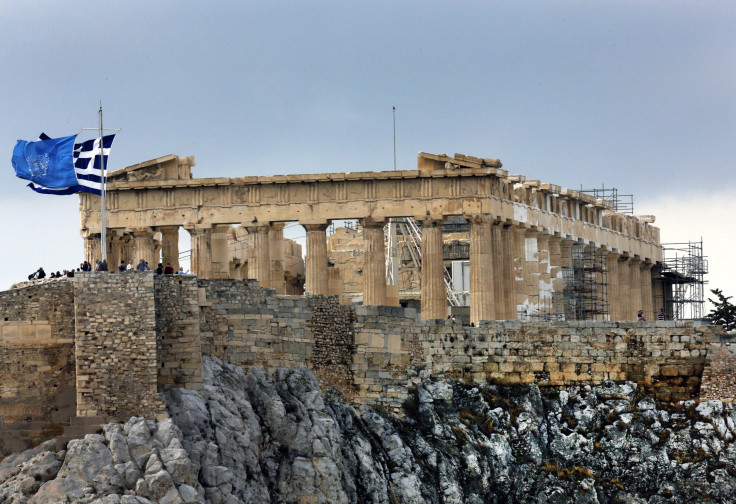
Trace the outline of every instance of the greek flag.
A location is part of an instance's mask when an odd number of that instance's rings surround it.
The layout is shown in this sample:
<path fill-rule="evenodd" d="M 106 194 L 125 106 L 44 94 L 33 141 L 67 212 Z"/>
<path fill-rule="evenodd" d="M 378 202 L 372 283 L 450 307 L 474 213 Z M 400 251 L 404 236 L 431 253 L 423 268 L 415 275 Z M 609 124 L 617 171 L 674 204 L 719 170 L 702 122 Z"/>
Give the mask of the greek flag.
<path fill-rule="evenodd" d="M 16 167 L 16 155 L 22 142 L 26 144 L 37 144 L 48 145 L 63 139 L 52 139 L 42 133 L 38 142 L 26 142 L 19 140 L 13 155 L 13 165 L 16 170 L 16 175 L 32 182 L 27 186 L 39 193 L 47 194 L 66 195 L 80 192 L 87 192 L 102 195 L 103 179 L 102 163 L 100 157 L 100 138 L 88 140 L 81 143 L 73 143 L 75 136 L 64 138 L 71 139 L 71 149 L 64 150 L 64 156 L 59 157 L 57 167 L 59 172 L 63 170 L 65 183 L 56 178 L 42 177 L 28 178 L 24 172 Z M 115 135 L 102 136 L 104 166 L 107 168 L 107 161 L 110 149 Z M 24 150 L 28 152 L 28 148 L 23 146 Z"/>

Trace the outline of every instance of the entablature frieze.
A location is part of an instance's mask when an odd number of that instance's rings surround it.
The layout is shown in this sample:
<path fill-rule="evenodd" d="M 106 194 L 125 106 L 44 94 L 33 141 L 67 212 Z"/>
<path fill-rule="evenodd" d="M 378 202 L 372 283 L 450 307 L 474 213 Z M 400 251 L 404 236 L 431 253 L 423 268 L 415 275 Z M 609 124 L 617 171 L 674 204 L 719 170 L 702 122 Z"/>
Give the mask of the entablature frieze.
<path fill-rule="evenodd" d="M 403 171 L 261 176 L 234 178 L 185 179 L 127 182 L 117 182 L 109 186 L 107 224 L 110 228 L 127 229 L 146 226 L 183 226 L 189 229 L 224 224 L 247 225 L 297 221 L 306 224 L 316 224 L 337 219 L 363 219 L 379 222 L 395 217 L 440 220 L 450 216 L 487 215 L 508 225 L 528 228 L 607 246 L 658 262 L 662 257 L 658 229 L 631 216 L 616 214 L 600 219 L 601 211 L 610 212 L 607 203 L 583 193 L 536 181 L 514 182 L 504 169 L 483 166 L 479 168 L 460 167 Z M 80 213 L 83 229 L 93 233 L 100 230 L 100 214 L 97 196 L 85 193 L 81 196 Z M 551 194 L 578 206 L 576 211 L 552 203 L 544 197 Z M 585 207 L 595 211 L 581 212 L 579 207 Z M 518 191 L 528 191 L 521 199 Z"/>

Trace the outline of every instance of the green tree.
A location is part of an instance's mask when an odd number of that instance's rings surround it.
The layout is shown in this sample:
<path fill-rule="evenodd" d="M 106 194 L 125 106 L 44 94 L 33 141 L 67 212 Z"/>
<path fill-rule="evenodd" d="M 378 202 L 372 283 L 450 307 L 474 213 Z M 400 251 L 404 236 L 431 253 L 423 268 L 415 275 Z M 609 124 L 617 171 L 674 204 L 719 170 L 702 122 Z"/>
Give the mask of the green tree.
<path fill-rule="evenodd" d="M 722 325 L 725 330 L 728 331 L 736 329 L 736 306 L 729 301 L 733 296 L 725 297 L 720 289 L 712 289 L 711 292 L 718 298 L 717 302 L 710 298 L 707 299 L 714 305 L 714 309 L 708 314 L 708 318 L 710 318 L 712 323 L 718 325 Z"/>

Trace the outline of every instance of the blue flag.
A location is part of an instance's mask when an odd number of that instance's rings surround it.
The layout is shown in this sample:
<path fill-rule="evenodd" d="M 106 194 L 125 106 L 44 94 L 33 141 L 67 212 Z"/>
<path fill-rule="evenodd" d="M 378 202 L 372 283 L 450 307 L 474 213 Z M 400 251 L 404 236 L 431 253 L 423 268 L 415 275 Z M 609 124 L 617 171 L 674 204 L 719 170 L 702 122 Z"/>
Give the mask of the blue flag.
<path fill-rule="evenodd" d="M 102 161 L 100 154 L 100 138 L 88 140 L 81 143 L 73 143 L 74 137 L 70 137 L 73 149 L 64 151 L 60 161 L 71 165 L 73 177 L 64 186 L 60 182 L 47 179 L 41 180 L 23 175 L 16 169 L 16 175 L 32 182 L 27 186 L 39 193 L 47 194 L 66 195 L 81 192 L 86 192 L 101 195 L 104 181 L 103 164 L 107 170 L 107 159 L 115 134 L 102 137 Z M 59 142 L 67 139 L 52 139 L 42 132 L 39 142 L 28 142 L 18 141 L 13 157 L 13 166 L 16 167 L 16 153 L 21 143 L 28 144 L 39 144 L 47 142 Z"/>
<path fill-rule="evenodd" d="M 17 176 L 30 181 L 35 184 L 52 189 L 66 188 L 78 185 L 73 158 L 75 135 L 67 137 L 30 142 L 22 140 L 18 140 L 13 151 L 12 164 Z"/>

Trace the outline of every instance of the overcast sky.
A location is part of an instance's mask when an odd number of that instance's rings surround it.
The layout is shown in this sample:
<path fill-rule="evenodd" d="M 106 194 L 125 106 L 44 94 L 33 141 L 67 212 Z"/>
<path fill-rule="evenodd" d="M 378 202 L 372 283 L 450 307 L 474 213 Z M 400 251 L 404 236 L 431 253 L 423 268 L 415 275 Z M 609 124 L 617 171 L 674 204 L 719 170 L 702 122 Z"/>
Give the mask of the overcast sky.
<path fill-rule="evenodd" d="M 6 288 L 42 265 L 48 271 L 78 266 L 83 254 L 76 196 L 60 197 L 34 194 L 13 172 L 10 159 L 16 139 L 35 139 L 42 130 L 53 137 L 77 133 L 81 127 L 96 127 L 99 102 L 103 104 L 106 127 L 122 129 L 109 156 L 112 170 L 168 154 L 196 156 L 195 177 L 235 176 L 394 169 L 392 109 L 395 105 L 398 169 L 415 169 L 418 151 L 500 158 L 507 171 L 574 189 L 605 186 L 633 195 L 636 214 L 656 214 L 663 241 L 701 240 L 710 262 L 709 284 L 736 296 L 736 270 L 732 262 L 736 208 L 736 2 L 693 0 L 591 2 L 575 1 L 382 2 L 173 2 L 169 1 L 45 2 L 5 0 L 0 8 L 0 136 L 6 152 L 6 169 L 0 172 L 0 222 L 5 240 L 1 253 L 0 288 Z"/>

